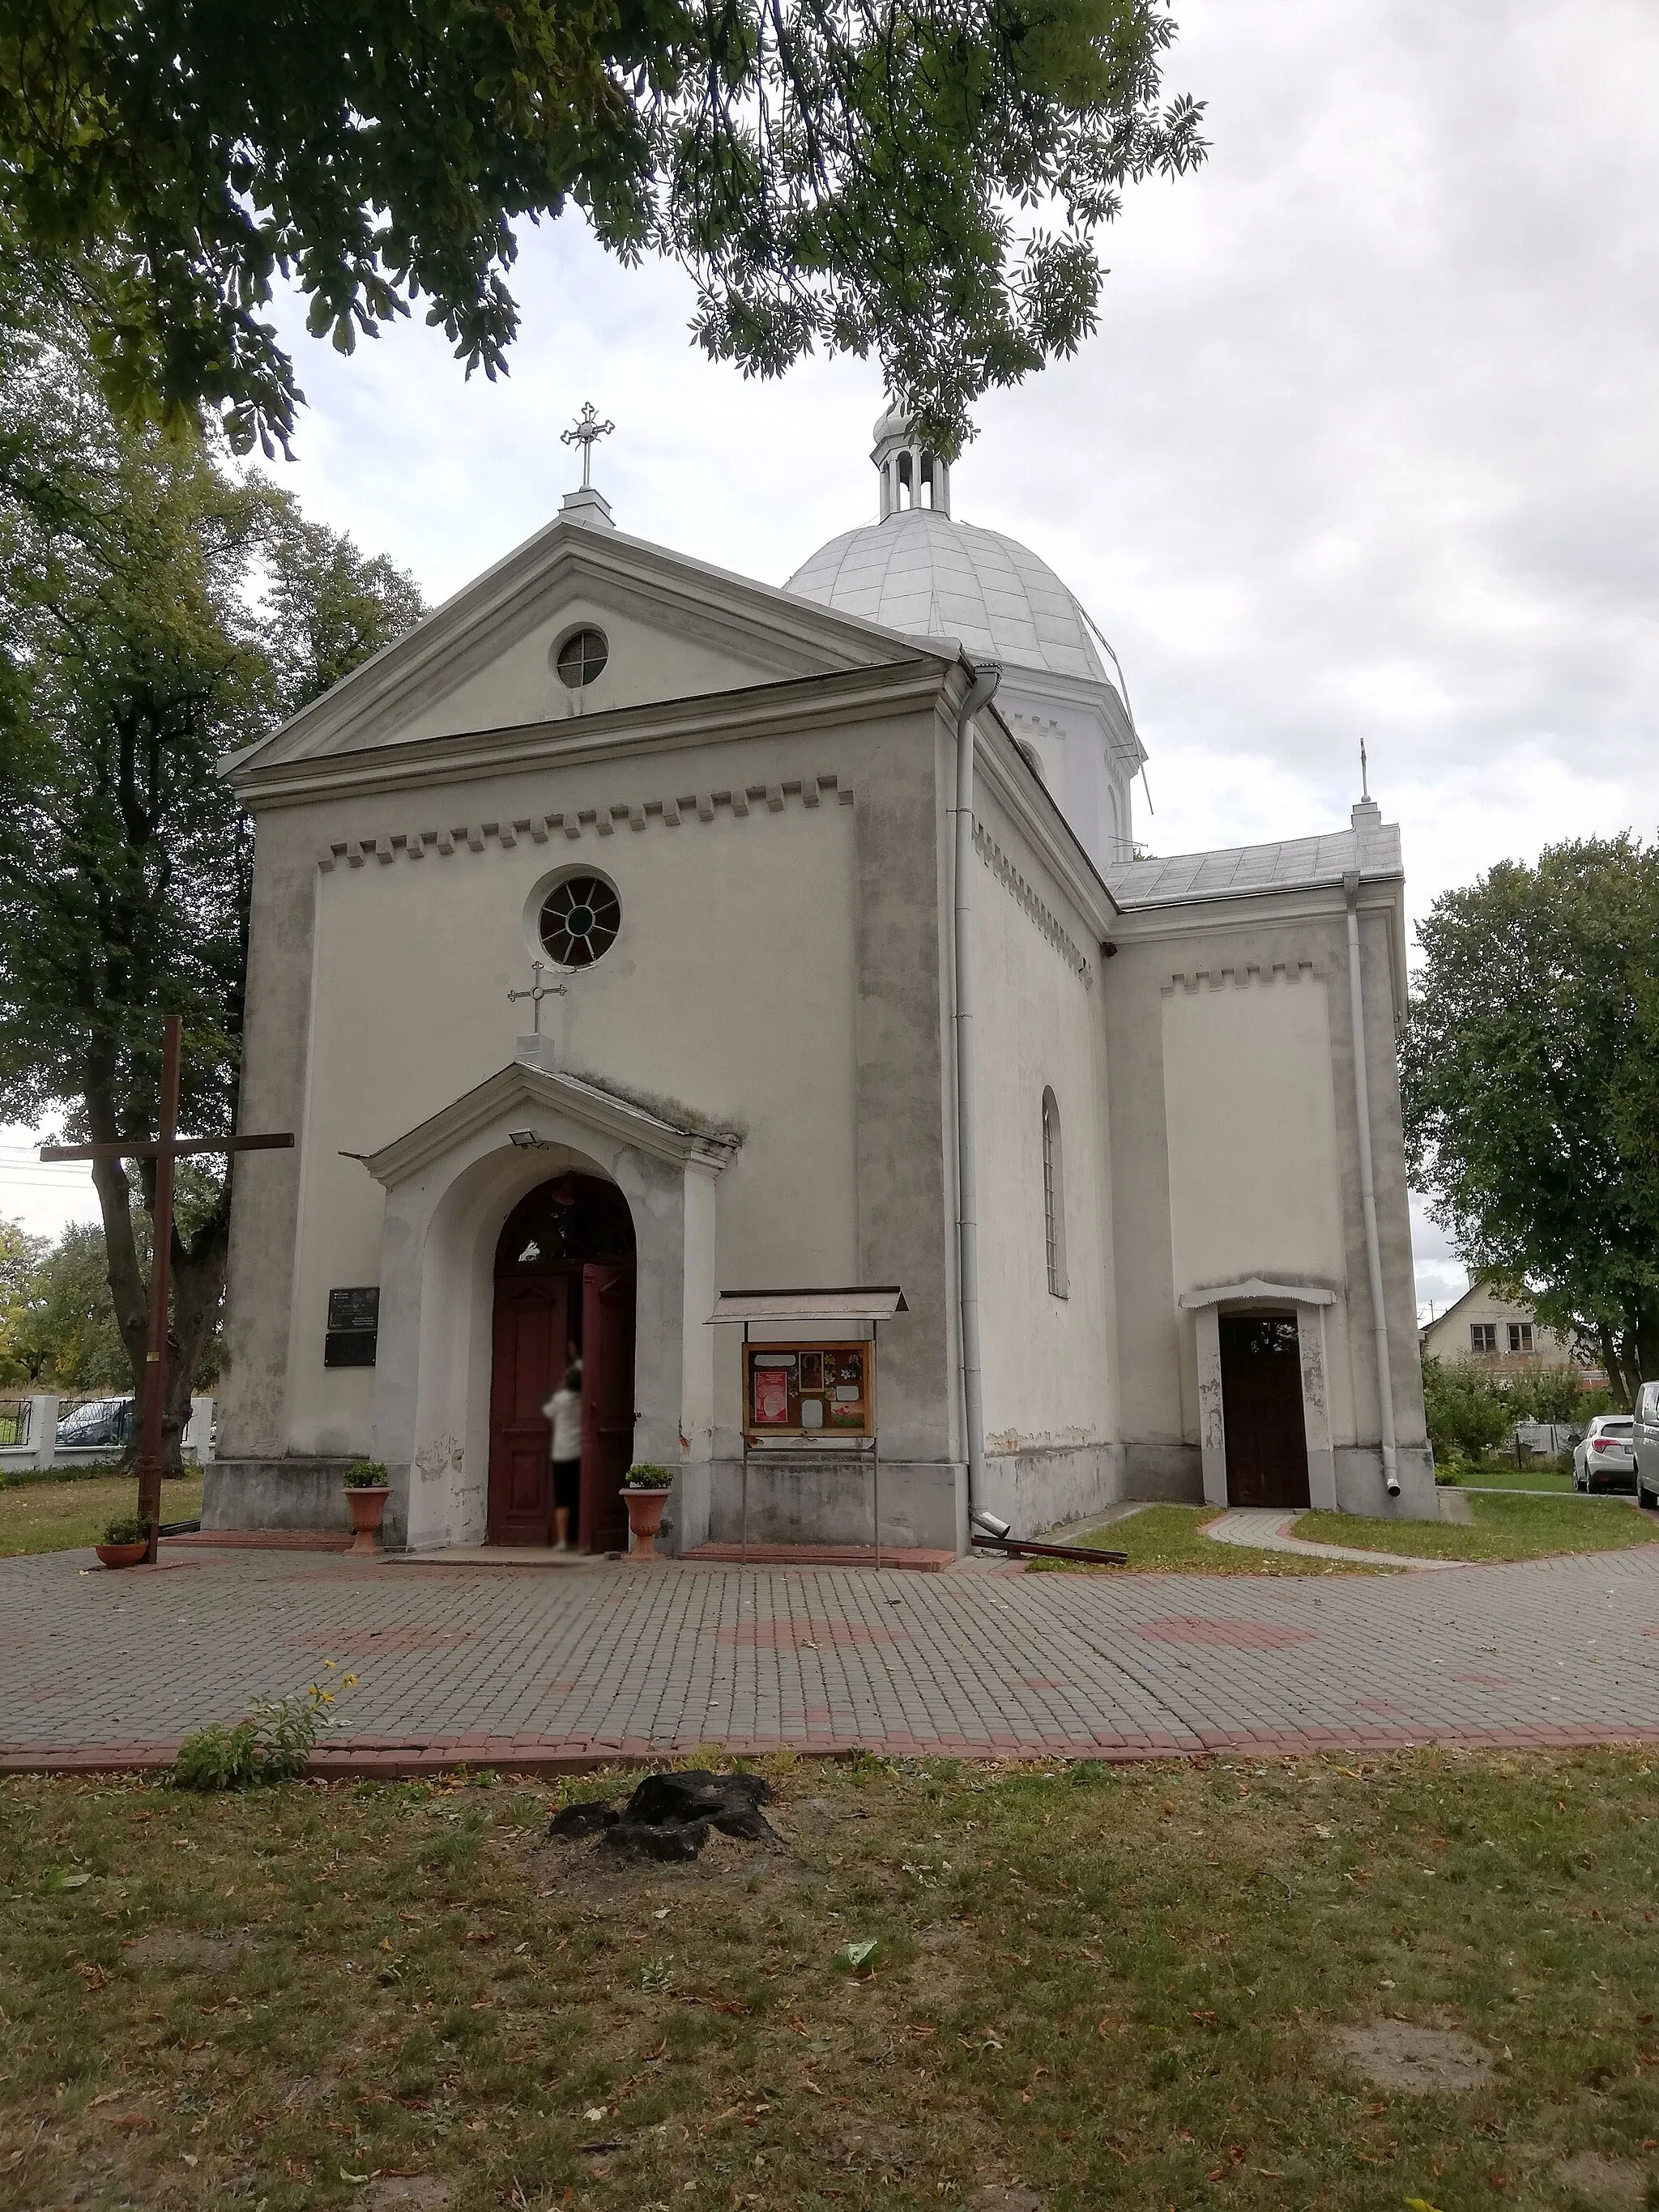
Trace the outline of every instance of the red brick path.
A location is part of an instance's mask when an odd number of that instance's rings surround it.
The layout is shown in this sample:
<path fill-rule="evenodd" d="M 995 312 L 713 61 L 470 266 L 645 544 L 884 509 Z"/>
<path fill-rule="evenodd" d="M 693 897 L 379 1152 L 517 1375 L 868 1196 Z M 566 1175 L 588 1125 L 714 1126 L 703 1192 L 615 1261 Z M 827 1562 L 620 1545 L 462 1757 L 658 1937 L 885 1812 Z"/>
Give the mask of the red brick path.
<path fill-rule="evenodd" d="M 1642 1551 L 1426 1577 L 1346 1579 L 1032 1575 L 969 1566 L 939 1574 L 627 1564 L 544 1575 L 468 1565 L 443 1570 L 203 1547 L 171 1567 L 105 1573 L 83 1553 L 0 1562 L 0 1768 L 80 1771 L 164 1763 L 191 1728 L 240 1717 L 252 1700 L 303 1690 L 331 1656 L 359 1675 L 319 1765 L 341 1771 L 419 1772 L 461 1763 L 545 1771 L 726 1745 L 734 1749 L 1119 1759 L 1222 1752 L 1253 1756 L 1415 1745 L 1522 1747 L 1659 1741 L 1659 1560 Z"/>

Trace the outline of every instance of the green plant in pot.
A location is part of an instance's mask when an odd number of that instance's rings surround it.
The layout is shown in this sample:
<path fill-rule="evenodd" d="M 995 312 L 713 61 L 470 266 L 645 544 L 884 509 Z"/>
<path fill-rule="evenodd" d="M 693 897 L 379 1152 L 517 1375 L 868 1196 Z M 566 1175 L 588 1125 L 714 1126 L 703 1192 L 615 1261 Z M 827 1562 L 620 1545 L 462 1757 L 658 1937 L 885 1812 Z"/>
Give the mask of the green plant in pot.
<path fill-rule="evenodd" d="M 389 1474 L 386 1465 L 362 1459 L 346 1468 L 342 1480 L 354 1534 L 351 1552 L 357 1555 L 377 1555 L 381 1552 L 380 1528 L 390 1488 Z"/>
<path fill-rule="evenodd" d="M 635 1561 L 657 1559 L 655 1543 L 674 1477 L 665 1466 L 647 1462 L 631 1465 L 623 1480 L 622 1495 L 627 1511 L 634 1545 L 629 1557 Z"/>
<path fill-rule="evenodd" d="M 140 1564 L 148 1555 L 151 1517 L 136 1512 L 113 1516 L 106 1523 L 101 1538 L 94 1547 L 98 1558 L 106 1567 L 116 1568 Z"/>

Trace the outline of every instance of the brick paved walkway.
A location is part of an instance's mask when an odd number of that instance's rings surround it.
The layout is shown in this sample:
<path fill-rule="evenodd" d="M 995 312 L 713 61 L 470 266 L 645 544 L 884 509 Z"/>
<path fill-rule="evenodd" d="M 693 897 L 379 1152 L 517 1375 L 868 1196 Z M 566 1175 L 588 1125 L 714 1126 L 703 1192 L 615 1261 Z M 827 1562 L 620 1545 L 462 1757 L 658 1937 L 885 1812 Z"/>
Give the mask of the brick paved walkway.
<path fill-rule="evenodd" d="M 459 1761 L 532 1767 L 687 1750 L 699 1744 L 991 1755 L 1130 1757 L 1224 1749 L 1258 1753 L 1427 1742 L 1536 1745 L 1659 1738 L 1659 1548 L 1434 1575 L 1346 1579 L 1044 1575 L 970 1566 L 939 1575 L 820 1570 L 601 1566 L 547 1576 L 491 1567 L 364 1564 L 330 1555 L 167 1548 L 157 1570 L 85 1573 L 88 1553 L 0 1561 L 0 1765 L 106 1766 L 163 1759 L 189 1728 L 238 1717 L 251 1699 L 303 1689 L 331 1656 L 357 1673 L 329 1759 L 349 1766 L 410 1771 Z"/>
<path fill-rule="evenodd" d="M 1235 1508 L 1205 1524 L 1201 1533 L 1210 1540 L 1249 1548 L 1276 1550 L 1311 1557 L 1410 1571 L 1455 1570 L 1458 1562 L 1296 1539 L 1290 1530 L 1303 1509 Z"/>

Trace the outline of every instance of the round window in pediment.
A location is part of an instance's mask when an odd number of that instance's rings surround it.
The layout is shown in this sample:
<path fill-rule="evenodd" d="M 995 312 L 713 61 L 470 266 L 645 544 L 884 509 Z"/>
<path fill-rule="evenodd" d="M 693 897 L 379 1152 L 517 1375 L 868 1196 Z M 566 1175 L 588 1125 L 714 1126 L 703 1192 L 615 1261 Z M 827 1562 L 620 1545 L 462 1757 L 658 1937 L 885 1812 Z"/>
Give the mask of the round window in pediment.
<path fill-rule="evenodd" d="M 562 682 L 571 690 L 581 690 L 596 680 L 603 672 L 608 662 L 608 641 L 604 633 L 596 628 L 586 627 L 575 630 L 558 646 L 554 665 Z"/>
<path fill-rule="evenodd" d="M 577 873 L 560 880 L 548 894 L 542 905 L 539 920 L 540 941 L 554 962 L 566 968 L 580 968 L 592 964 L 614 944 L 620 927 L 620 901 L 615 890 L 603 877 Z"/>

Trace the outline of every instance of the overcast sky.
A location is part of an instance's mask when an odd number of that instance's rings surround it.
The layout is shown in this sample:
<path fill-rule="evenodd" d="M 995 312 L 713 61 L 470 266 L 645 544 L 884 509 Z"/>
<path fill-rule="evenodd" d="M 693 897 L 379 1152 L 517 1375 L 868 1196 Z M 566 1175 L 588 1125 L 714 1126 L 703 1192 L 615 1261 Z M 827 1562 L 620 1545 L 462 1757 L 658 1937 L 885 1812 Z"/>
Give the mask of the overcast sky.
<path fill-rule="evenodd" d="M 1385 815 L 1403 825 L 1411 913 L 1494 862 L 1568 835 L 1656 826 L 1650 712 L 1659 669 L 1654 591 L 1659 562 L 1659 352 L 1654 251 L 1659 221 L 1659 11 L 1625 0 L 1181 0 L 1170 84 L 1206 100 L 1211 160 L 1195 177 L 1136 189 L 1107 240 L 1101 327 L 1075 358 L 987 403 L 952 483 L 957 514 L 1024 540 L 1057 568 L 1118 648 L 1151 763 L 1136 834 L 1160 853 L 1308 832 L 1346 818 L 1363 738 Z M 614 267 L 570 219 L 526 235 L 514 282 L 525 317 L 510 379 L 464 382 L 442 340 L 416 321 L 341 360 L 288 315 L 309 398 L 295 465 L 277 471 L 313 514 L 406 565 L 435 601 L 544 523 L 577 472 L 558 435 L 588 398 L 617 424 L 595 468 L 622 528 L 779 584 L 824 539 L 876 513 L 869 431 L 884 398 L 872 367 L 815 362 L 768 386 L 708 364 L 689 344 L 690 285 L 674 271 Z M 52 1228 L 83 1187 L 23 1180 L 0 1148 L 0 1208 Z M 1419 1214 L 1419 1294 L 1443 1304 L 1467 1279 Z"/>

